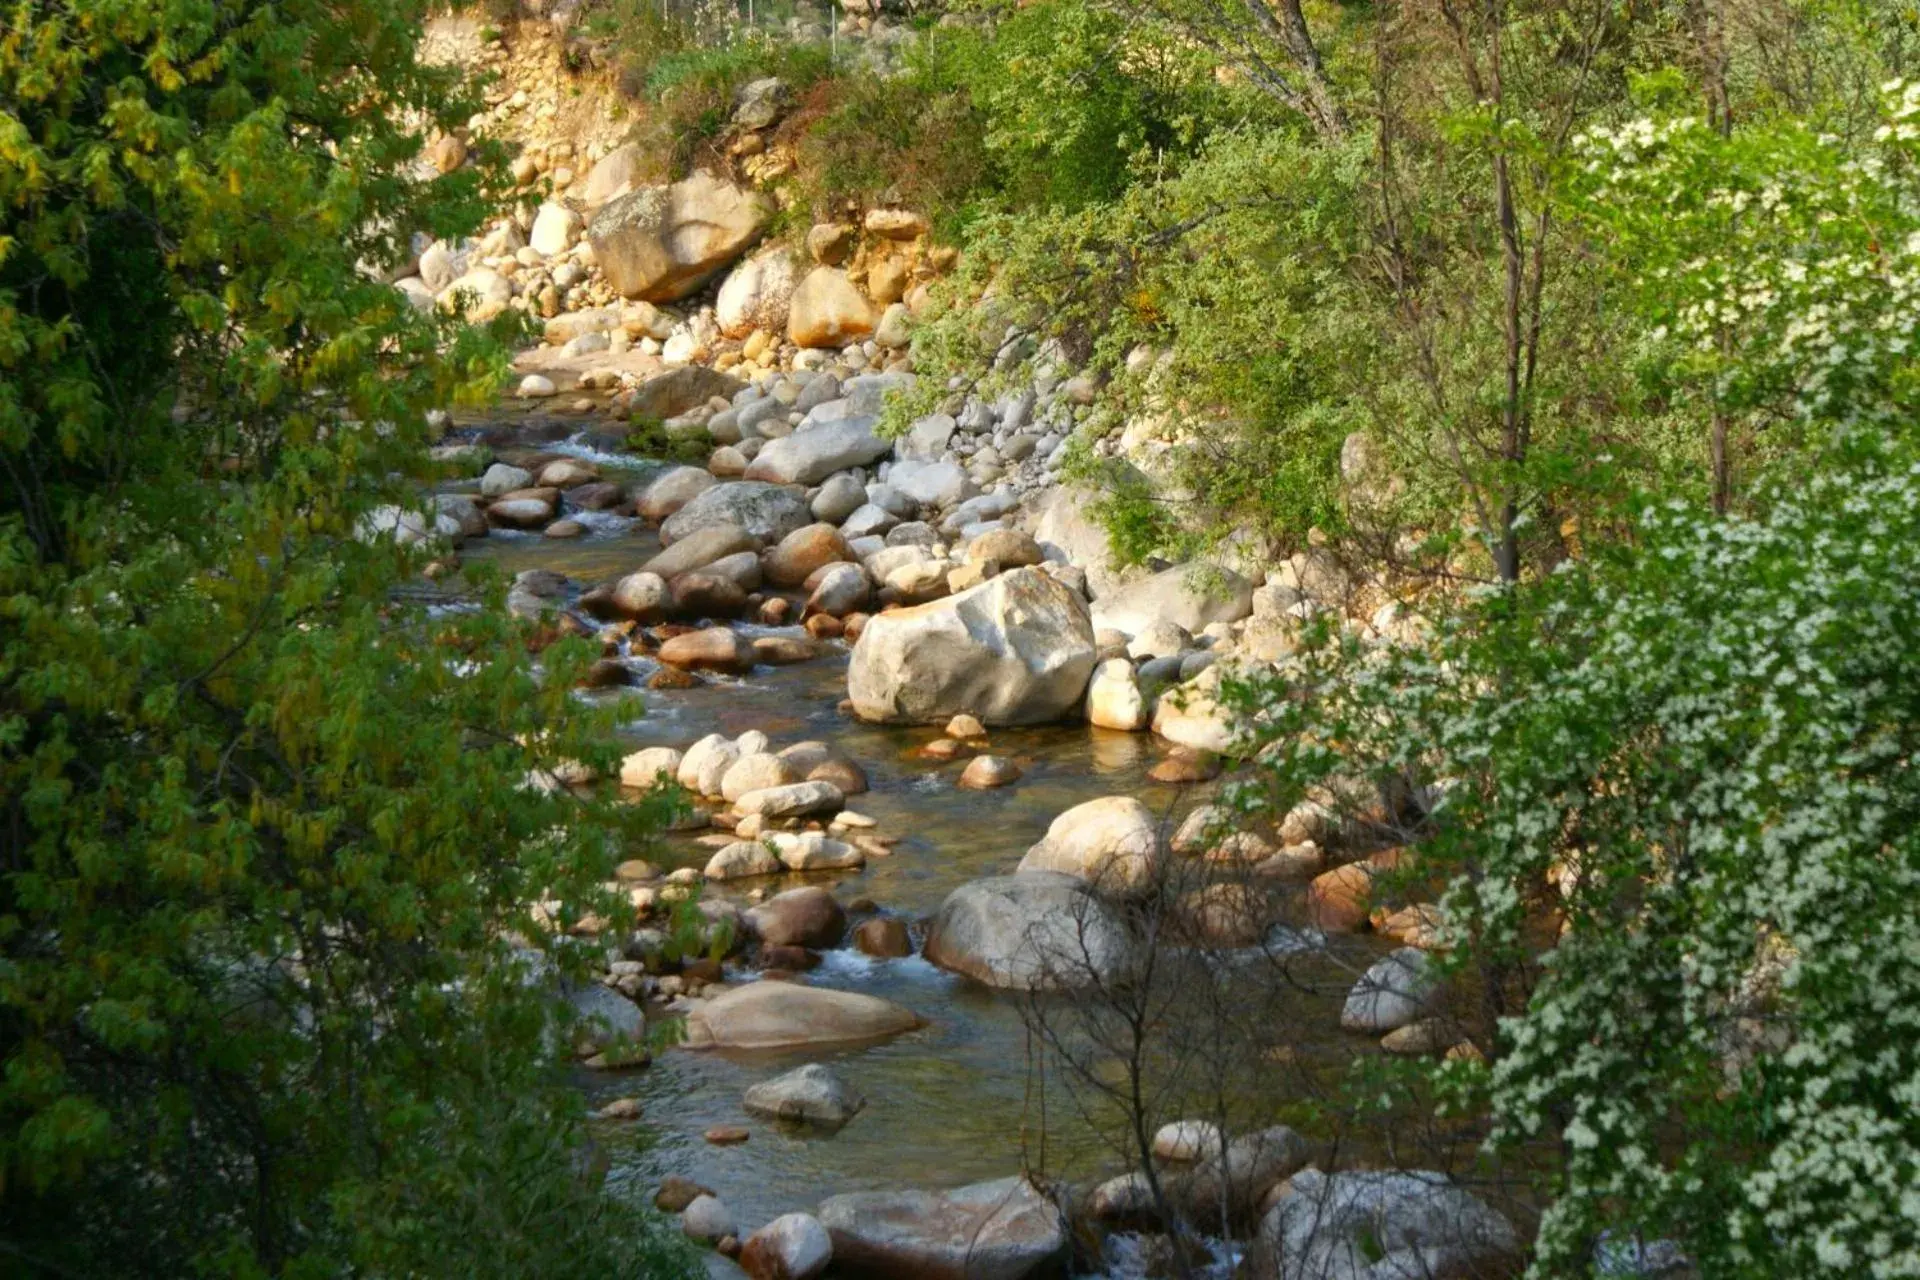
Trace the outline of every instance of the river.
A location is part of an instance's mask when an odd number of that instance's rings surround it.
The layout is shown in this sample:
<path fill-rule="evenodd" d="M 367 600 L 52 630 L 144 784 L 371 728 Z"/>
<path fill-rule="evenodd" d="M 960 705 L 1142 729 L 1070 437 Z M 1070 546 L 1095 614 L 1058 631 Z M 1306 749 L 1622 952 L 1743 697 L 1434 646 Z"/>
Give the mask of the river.
<path fill-rule="evenodd" d="M 813 1209 L 824 1196 L 848 1191 L 951 1187 L 1007 1175 L 1028 1164 L 1082 1182 L 1125 1169 L 1105 1114 L 1089 1123 L 1055 1077 L 1038 1092 L 1021 1000 L 941 971 L 919 958 L 875 960 L 849 949 L 829 952 L 807 981 L 882 996 L 916 1011 L 927 1026 L 886 1043 L 846 1052 L 745 1055 L 670 1049 L 643 1071 L 580 1074 L 593 1106 L 621 1097 L 640 1098 L 643 1118 L 638 1124 L 598 1125 L 597 1138 L 611 1156 L 613 1181 L 645 1198 L 666 1174 L 681 1174 L 715 1190 L 747 1230 L 784 1212 Z M 865 769 L 872 789 L 848 803 L 900 842 L 860 871 L 746 882 L 773 891 L 804 882 L 830 885 L 843 903 L 862 897 L 916 923 L 931 915 L 950 891 L 971 879 L 1007 873 L 1063 810 L 1103 795 L 1130 794 L 1173 822 L 1198 799 L 1192 789 L 1154 783 L 1146 773 L 1165 753 L 1151 736 L 1069 726 L 991 732 L 992 751 L 1018 760 L 1024 776 L 1013 786 L 979 793 L 953 785 L 966 760 L 936 761 L 919 753 L 941 730 L 876 727 L 842 713 L 848 650 L 838 641 L 823 643 L 818 659 L 680 690 L 623 689 L 582 696 L 616 700 L 623 709 L 621 735 L 634 746 L 687 746 L 707 734 L 762 730 L 780 747 L 810 738 L 830 742 Z M 643 521 L 591 515 L 587 536 L 566 540 L 502 531 L 468 544 L 462 558 L 513 573 L 536 567 L 566 574 L 575 590 L 634 571 L 660 548 L 656 532 Z M 749 1086 L 809 1061 L 827 1062 L 868 1100 L 864 1111 L 830 1137 L 787 1129 L 745 1114 L 741 1097 Z M 536 447 L 591 459 L 612 479 L 641 478 L 657 467 L 597 451 L 577 438 Z M 656 856 L 663 867 L 701 866 L 712 853 L 690 834 L 664 837 Z M 1353 1051 L 1336 1029 L 1338 1001 L 1321 999 L 1302 1014 L 1327 1031 L 1312 1038 L 1343 1058 Z M 702 1134 L 715 1124 L 745 1126 L 751 1139 L 734 1147 L 708 1144 Z M 1342 942 L 1362 964 L 1373 944 Z M 751 634 L 805 634 L 798 629 L 740 628 Z M 744 899 L 745 885 L 706 891 Z M 654 669 L 650 659 L 635 657 L 641 680 Z M 755 980 L 754 973 L 729 968 L 728 979 Z"/>

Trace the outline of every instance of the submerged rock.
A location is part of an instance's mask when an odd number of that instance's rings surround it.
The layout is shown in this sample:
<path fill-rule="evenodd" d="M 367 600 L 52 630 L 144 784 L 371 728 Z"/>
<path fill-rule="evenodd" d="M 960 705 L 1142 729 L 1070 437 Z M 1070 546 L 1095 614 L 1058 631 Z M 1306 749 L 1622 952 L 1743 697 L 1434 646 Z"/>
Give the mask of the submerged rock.
<path fill-rule="evenodd" d="M 745 1094 L 743 1105 L 748 1112 L 778 1119 L 828 1126 L 842 1126 L 866 1105 L 866 1100 L 825 1065 L 808 1064 L 786 1074 L 750 1087 Z"/>
<path fill-rule="evenodd" d="M 686 1019 L 686 1045 L 693 1049 L 786 1049 L 820 1045 L 861 1043 L 891 1038 L 924 1025 L 921 1019 L 909 1009 L 876 997 L 785 982 L 761 981 L 738 987 L 700 1005 Z"/>
<path fill-rule="evenodd" d="M 1067 1222 L 1057 1205 L 1023 1178 L 1012 1177 L 938 1193 L 918 1191 L 859 1193 L 830 1197 L 821 1204 L 818 1217 L 831 1236 L 836 1274 L 889 1280 L 910 1276 L 918 1280 L 1018 1280 L 1056 1273 L 1064 1264 L 1069 1250 Z"/>

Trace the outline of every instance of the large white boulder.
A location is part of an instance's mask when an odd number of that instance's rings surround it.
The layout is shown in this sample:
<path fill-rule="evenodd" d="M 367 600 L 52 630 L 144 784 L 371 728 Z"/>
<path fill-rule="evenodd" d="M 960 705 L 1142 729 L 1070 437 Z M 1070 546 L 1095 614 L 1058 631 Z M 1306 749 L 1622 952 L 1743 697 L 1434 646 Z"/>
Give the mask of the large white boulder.
<path fill-rule="evenodd" d="M 443 311 L 460 314 L 471 323 L 484 323 L 505 311 L 513 299 L 513 289 L 510 281 L 495 271 L 483 267 L 468 271 L 450 283 L 437 297 L 437 304 Z"/>
<path fill-rule="evenodd" d="M 812 515 L 803 493 L 789 488 L 756 481 L 736 481 L 719 484 L 694 496 L 663 523 L 660 530 L 662 542 L 669 545 L 705 528 L 733 525 L 765 543 L 771 543 L 812 522 Z"/>
<path fill-rule="evenodd" d="M 1268 1280 L 1388 1280 L 1505 1275 L 1517 1270 L 1521 1243 L 1507 1219 L 1439 1172 L 1423 1171 L 1348 1171 L 1328 1174 L 1312 1169 L 1296 1173 L 1261 1223 L 1259 1232 Z"/>
<path fill-rule="evenodd" d="M 875 419 L 857 416 L 810 426 L 767 443 L 750 463 L 745 479 L 783 484 L 815 485 L 836 473 L 875 462 L 892 451 L 892 443 L 876 435 L 872 429 Z"/>
<path fill-rule="evenodd" d="M 1125 969 L 1131 954 L 1130 939 L 1120 919 L 1076 877 L 1049 872 L 1033 872 L 974 881 L 950 892 L 936 915 L 923 952 L 927 961 L 995 988 L 1011 990 L 1068 989 L 1110 981 Z"/>
<path fill-rule="evenodd" d="M 758 328 L 777 334 L 786 329 L 791 302 L 798 280 L 794 259 L 785 249 L 776 247 L 757 254 L 738 265 L 721 285 L 715 304 L 715 319 L 725 337 L 744 338 Z"/>
<path fill-rule="evenodd" d="M 550 202 L 542 206 L 535 218 L 529 236 L 529 246 L 544 257 L 553 258 L 566 253 L 580 229 L 581 219 L 575 211 L 561 204 Z"/>
<path fill-rule="evenodd" d="M 1096 594 L 1093 615 L 1096 628 L 1117 630 L 1136 637 L 1157 623 L 1170 623 L 1196 635 L 1214 622 L 1233 623 L 1252 615 L 1252 584 L 1232 571 L 1215 565 L 1188 565 L 1175 567 L 1143 579 Z"/>
<path fill-rule="evenodd" d="M 677 772 L 677 781 L 686 789 L 700 795 L 718 795 L 725 775 L 742 753 L 737 744 L 717 733 L 710 734 L 686 750 Z"/>
<path fill-rule="evenodd" d="M 1125 569 L 1115 563 L 1107 533 L 1090 515 L 1098 495 L 1063 484 L 1052 489 L 1041 503 L 1031 532 L 1050 558 L 1075 565 L 1085 571 L 1090 597 L 1096 601 L 1142 575 L 1138 571 Z"/>
<path fill-rule="evenodd" d="M 1145 804 L 1130 796 L 1110 796 L 1083 803 L 1060 814 L 1050 826 L 1045 837 L 1031 847 L 1019 865 L 1019 872 L 1055 872 L 1076 877 L 1107 896 L 1135 897 L 1150 892 L 1160 871 L 1164 848 L 1158 822 Z"/>
<path fill-rule="evenodd" d="M 1148 707 L 1135 675 L 1133 665 L 1125 658 L 1114 658 L 1099 664 L 1090 684 L 1087 699 L 1088 722 L 1095 727 L 1130 732 L 1141 730 L 1148 725 Z"/>
<path fill-rule="evenodd" d="M 1192 680 L 1167 690 L 1155 703 L 1152 721 L 1153 733 L 1179 745 L 1220 754 L 1229 754 L 1238 744 L 1239 726 L 1227 707 L 1220 700 L 1221 683 L 1229 674 L 1220 665 L 1209 667 Z"/>
<path fill-rule="evenodd" d="M 1059 719 L 1078 705 L 1095 663 L 1093 632 L 1084 602 L 1071 590 L 1039 570 L 1021 569 L 999 576 L 959 594 L 927 604 L 875 615 L 861 633 L 849 665 L 848 688 L 856 715 L 867 721 L 887 723 L 937 723 L 964 712 L 991 726 L 1033 724 Z"/>
<path fill-rule="evenodd" d="M 646 187 L 608 201 L 591 221 L 586 232 L 597 263 L 615 290 L 624 297 L 654 302 L 673 301 L 688 296 L 760 238 L 772 211 L 765 197 L 702 171 L 671 185 Z"/>
<path fill-rule="evenodd" d="M 680 750 L 668 747 L 649 747 L 634 752 L 623 758 L 619 780 L 624 787 L 647 788 L 662 782 L 675 782 L 684 755 Z"/>

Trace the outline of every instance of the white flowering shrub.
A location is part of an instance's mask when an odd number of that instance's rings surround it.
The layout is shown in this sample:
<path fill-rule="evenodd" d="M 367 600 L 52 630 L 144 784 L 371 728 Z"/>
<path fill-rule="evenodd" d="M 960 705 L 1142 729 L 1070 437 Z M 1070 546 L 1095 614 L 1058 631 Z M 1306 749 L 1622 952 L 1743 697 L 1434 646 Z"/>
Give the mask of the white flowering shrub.
<path fill-rule="evenodd" d="M 1853 146 L 1792 121 L 1724 138 L 1698 118 L 1644 119 L 1583 134 L 1574 149 L 1581 166 L 1568 189 L 1574 205 L 1632 278 L 1656 335 L 1670 339 L 1675 372 L 1706 387 L 1728 408 L 1762 411 L 1800 424 L 1871 418 L 1885 421 L 1912 399 L 1908 352 L 1920 327 L 1920 82 L 1895 81 L 1883 86 L 1886 120 L 1866 146 Z"/>
<path fill-rule="evenodd" d="M 1268 760 L 1296 780 L 1361 763 L 1382 774 L 1445 780 L 1444 802 L 1412 823 L 1424 866 L 1452 876 L 1442 908 L 1460 945 L 1454 962 L 1496 988 L 1489 1095 L 1496 1144 L 1550 1140 L 1559 1147 L 1536 1273 L 1577 1270 L 1602 1227 L 1678 1238 L 1709 1275 L 1920 1275 L 1920 777 L 1914 766 L 1920 704 L 1920 461 L 1867 458 L 1812 478 L 1759 519 L 1717 520 L 1677 504 L 1648 507 L 1636 524 L 1637 545 L 1565 568 L 1548 582 L 1482 603 L 1440 627 L 1429 650 L 1321 649 L 1293 673 L 1292 689 L 1319 688 L 1278 715 Z"/>
<path fill-rule="evenodd" d="M 1819 444 L 1777 463 L 1730 519 L 1672 498 L 1639 501 L 1622 516 L 1620 536 L 1541 579 L 1467 600 L 1413 642 L 1385 646 L 1328 628 L 1279 677 L 1232 691 L 1256 705 L 1273 795 L 1286 803 L 1331 774 L 1371 773 L 1382 785 L 1372 820 L 1401 828 L 1423 873 L 1443 880 L 1451 968 L 1482 1011 L 1475 1033 L 1491 1060 L 1434 1068 L 1491 1116 L 1490 1146 L 1527 1148 L 1544 1183 L 1533 1275 L 1589 1274 L 1602 1232 L 1676 1240 L 1704 1277 L 1920 1277 L 1920 682 L 1920 450 L 1913 441 L 1910 343 L 1920 328 L 1920 190 L 1912 186 L 1920 91 L 1889 86 L 1889 125 L 1865 155 L 1790 128 L 1724 139 L 1696 123 L 1640 124 L 1586 138 L 1588 215 L 1608 228 L 1651 322 L 1697 372 Z"/>

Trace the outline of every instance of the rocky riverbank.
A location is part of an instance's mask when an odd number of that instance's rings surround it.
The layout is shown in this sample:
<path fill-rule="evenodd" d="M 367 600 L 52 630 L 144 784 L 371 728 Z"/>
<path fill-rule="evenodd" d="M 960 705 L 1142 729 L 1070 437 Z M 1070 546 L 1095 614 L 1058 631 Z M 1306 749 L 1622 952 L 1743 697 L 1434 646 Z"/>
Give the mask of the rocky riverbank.
<path fill-rule="evenodd" d="M 641 739 L 616 778 L 542 776 L 539 785 L 667 789 L 685 802 L 666 863 L 623 863 L 617 887 L 633 916 L 581 926 L 609 943 L 602 984 L 570 997 L 601 1029 L 577 1046 L 584 1069 L 616 1083 L 654 1059 L 803 1063 L 748 1086 L 701 1136 L 715 1154 L 798 1125 L 814 1143 L 872 1124 L 874 1103 L 840 1073 L 867 1054 L 911 1051 L 938 1027 L 918 1000 L 849 989 L 845 965 L 918 966 L 993 1003 L 1126 986 L 1150 952 L 1323 955 L 1337 992 L 1315 1015 L 1335 1053 L 1478 1055 L 1449 1018 L 1427 954 L 1444 941 L 1437 910 L 1405 885 L 1403 856 L 1318 802 L 1255 824 L 1214 803 L 1244 739 L 1217 695 L 1229 673 L 1256 674 L 1288 654 L 1303 623 L 1326 613 L 1375 640 L 1405 634 L 1399 608 L 1323 554 L 1123 568 L 1059 467 L 1097 389 L 1063 365 L 994 400 L 960 391 L 895 437 L 879 431 L 890 398 L 914 392 L 913 327 L 954 258 L 915 211 L 882 204 L 811 226 L 801 252 L 762 242 L 777 210 L 755 180 L 777 169 L 786 87 L 757 81 L 733 105 L 730 171 L 648 183 L 634 147 L 585 122 L 577 140 L 554 137 L 552 101 L 507 83 L 486 125 L 515 125 L 527 143 L 513 171 L 531 197 L 473 243 L 425 242 L 394 279 L 415 302 L 482 320 L 511 308 L 541 318 L 543 341 L 517 357 L 518 381 L 498 413 L 454 427 L 438 452 L 450 475 L 431 525 L 396 511 L 380 527 L 448 542 L 447 573 L 466 555 L 505 557 L 518 569 L 508 607 L 602 646 L 587 696 L 650 690 L 633 711 Z M 690 1157 L 655 1196 L 697 1238 L 753 1275 L 1044 1275 L 1183 1247 L 1163 1217 L 1212 1224 L 1219 1259 L 1252 1258 L 1258 1275 L 1486 1274 L 1518 1253 L 1511 1226 L 1440 1173 L 1344 1170 L 1335 1152 L 1281 1125 L 1232 1134 L 1186 1119 L 1161 1129 L 1152 1146 L 1160 1177 L 994 1180 L 776 1198 L 787 1211 L 743 1221 Z M 1097 745 L 1134 738 L 1132 789 L 1103 794 L 1096 773 L 1078 773 L 1073 801 L 1014 825 L 976 872 L 929 901 L 885 903 L 860 889 L 872 866 L 943 855 L 923 834 L 925 815 L 980 813 L 1045 782 L 1073 734 Z M 810 736 L 725 730 L 676 739 L 648 724 L 680 699 L 733 699 L 750 711 L 815 668 L 837 674 Z M 648 1120 L 658 1103 L 590 1084 L 608 1126 Z M 535 70 L 566 42 L 562 22 L 515 55 Z M 428 159 L 444 172 L 465 164 L 464 141 L 450 137 Z M 574 549 L 592 550 L 596 573 L 566 573 Z M 646 462 L 634 447 L 689 459 L 677 465 Z M 855 728 L 886 761 L 848 749 Z M 1048 733 L 1039 754 L 1007 744 Z M 1009 1132 L 1002 1168 L 1022 1163 Z"/>

